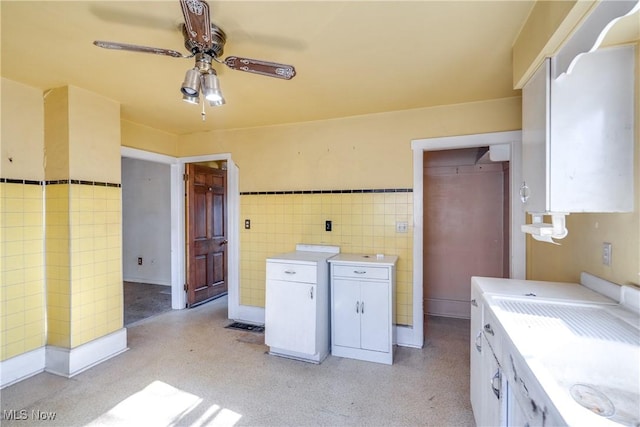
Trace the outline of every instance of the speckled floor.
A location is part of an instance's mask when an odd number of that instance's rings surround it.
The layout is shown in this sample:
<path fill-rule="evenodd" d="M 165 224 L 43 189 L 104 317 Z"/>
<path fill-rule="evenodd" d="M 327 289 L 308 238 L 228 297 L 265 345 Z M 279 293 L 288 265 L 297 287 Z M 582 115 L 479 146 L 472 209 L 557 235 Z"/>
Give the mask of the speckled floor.
<path fill-rule="evenodd" d="M 27 415 L 27 420 L 2 421 L 2 426 L 59 425 L 203 426 L 209 425 L 296 426 L 314 425 L 423 426 L 474 426 L 469 400 L 469 321 L 430 317 L 425 349 L 397 348 L 393 366 L 329 356 L 322 364 L 316 365 L 267 355 L 262 334 L 227 329 L 226 306 L 228 298 L 224 297 L 190 310 L 171 311 L 136 323 L 127 330 L 130 350 L 70 379 L 43 373 L 0 391 L 2 410 Z M 49 417 L 54 412 L 54 420 L 37 421 L 38 412 Z"/>
<path fill-rule="evenodd" d="M 171 287 L 167 286 L 151 284 L 123 281 L 123 287 L 124 309 L 124 326 L 127 327 L 132 324 L 143 319 L 171 310 Z"/>

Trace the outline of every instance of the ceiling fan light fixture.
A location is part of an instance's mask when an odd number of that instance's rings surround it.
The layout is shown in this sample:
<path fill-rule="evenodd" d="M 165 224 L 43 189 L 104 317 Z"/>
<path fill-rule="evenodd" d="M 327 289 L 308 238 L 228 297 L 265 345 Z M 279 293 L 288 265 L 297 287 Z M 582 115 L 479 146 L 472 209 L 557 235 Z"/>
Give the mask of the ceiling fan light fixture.
<path fill-rule="evenodd" d="M 200 73 L 198 69 L 194 68 L 187 71 L 185 75 L 185 78 L 182 84 L 181 89 L 182 94 L 188 97 L 197 97 L 200 89 Z"/>
<path fill-rule="evenodd" d="M 192 96 L 187 95 L 183 94 L 182 100 L 190 104 L 198 105 L 200 100 L 198 95 Z"/>
<path fill-rule="evenodd" d="M 204 74 L 202 78 L 202 91 L 204 95 L 206 100 L 209 101 L 211 106 L 219 106 L 224 104 L 225 102 L 224 98 L 220 89 L 220 85 L 215 70 L 211 69 L 209 73 Z"/>

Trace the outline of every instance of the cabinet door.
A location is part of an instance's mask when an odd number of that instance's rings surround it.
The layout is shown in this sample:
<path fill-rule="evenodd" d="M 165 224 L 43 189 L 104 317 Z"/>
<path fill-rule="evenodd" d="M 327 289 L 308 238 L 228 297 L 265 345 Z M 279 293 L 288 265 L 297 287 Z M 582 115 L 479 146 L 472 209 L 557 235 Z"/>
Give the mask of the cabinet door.
<path fill-rule="evenodd" d="M 316 302 L 317 286 L 313 284 L 291 282 L 278 280 L 268 280 L 266 288 L 265 331 L 265 342 L 268 346 L 306 354 L 316 354 Z"/>
<path fill-rule="evenodd" d="M 389 284 L 384 282 L 360 282 L 361 306 L 361 348 L 374 351 L 389 352 L 390 348 L 389 337 L 390 317 L 389 302 Z"/>
<path fill-rule="evenodd" d="M 631 45 L 598 50 L 584 55 L 577 62 L 572 72 L 551 82 L 551 125 L 550 129 L 551 151 L 550 175 L 551 179 L 549 199 L 551 210 L 577 212 L 633 212 L 634 151 L 634 49 Z"/>
<path fill-rule="evenodd" d="M 482 366 L 481 390 L 482 396 L 482 408 L 479 417 L 478 426 L 498 426 L 505 425 L 506 406 L 502 404 L 507 400 L 503 398 L 504 385 L 506 382 L 503 378 L 502 371 L 495 356 L 483 334 L 482 349 L 483 347 Z"/>
<path fill-rule="evenodd" d="M 355 281 L 340 279 L 334 279 L 332 289 L 332 298 L 333 302 L 332 319 L 333 341 L 334 345 L 355 348 L 360 348 L 360 316 L 359 312 L 360 292 L 360 284 Z"/>
<path fill-rule="evenodd" d="M 550 94 L 550 60 L 546 59 L 523 88 L 522 105 L 522 156 L 523 160 L 522 171 L 525 188 L 521 188 L 521 196 L 525 197 L 525 207 L 528 212 L 543 212 L 547 210 L 549 205 L 547 197 L 549 193 L 549 161 L 548 157 L 549 153 L 548 147 L 550 130 L 549 104 Z"/>

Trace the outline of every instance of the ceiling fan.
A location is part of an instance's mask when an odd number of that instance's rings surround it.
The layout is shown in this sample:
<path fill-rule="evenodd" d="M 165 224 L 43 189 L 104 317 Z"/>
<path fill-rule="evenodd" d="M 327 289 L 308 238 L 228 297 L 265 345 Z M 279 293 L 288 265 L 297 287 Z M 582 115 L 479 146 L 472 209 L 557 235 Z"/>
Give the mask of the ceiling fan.
<path fill-rule="evenodd" d="M 185 23 L 181 25 L 184 41 L 184 45 L 191 55 L 186 55 L 174 50 L 107 41 L 94 40 L 94 45 L 108 49 L 123 50 L 169 56 L 177 58 L 195 58 L 195 66 L 187 71 L 181 89 L 184 101 L 196 105 L 200 103 L 199 95 L 201 91 L 205 99 L 212 106 L 218 106 L 224 104 L 225 100 L 222 94 L 216 71 L 212 66 L 214 62 L 225 65 L 232 69 L 272 77 L 288 80 L 292 79 L 296 74 L 295 68 L 289 65 L 234 56 L 230 56 L 224 59 L 220 59 L 226 42 L 226 35 L 222 29 L 210 22 L 209 6 L 205 0 L 180 0 Z M 204 101 L 202 107 L 202 119 L 205 120 Z"/>

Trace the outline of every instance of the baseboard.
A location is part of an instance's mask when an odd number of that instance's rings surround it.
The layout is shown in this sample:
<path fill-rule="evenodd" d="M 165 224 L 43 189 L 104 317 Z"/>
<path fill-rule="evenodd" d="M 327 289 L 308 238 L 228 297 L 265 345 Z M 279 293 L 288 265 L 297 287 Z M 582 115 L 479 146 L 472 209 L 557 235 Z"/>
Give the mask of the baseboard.
<path fill-rule="evenodd" d="M 58 375 L 70 378 L 94 366 L 127 350 L 127 331 L 125 327 L 114 332 L 72 349 L 63 348 L 52 346 L 47 346 L 46 351 L 46 356 L 45 371 Z"/>
<path fill-rule="evenodd" d="M 7 387 L 44 371 L 45 367 L 45 360 L 46 354 L 45 347 L 41 347 L 36 349 L 0 362 L 0 389 Z"/>
<path fill-rule="evenodd" d="M 459 318 L 470 319 L 470 305 L 469 301 L 438 299 L 427 299 L 427 308 L 427 314 L 438 316 Z"/>
<path fill-rule="evenodd" d="M 398 346 L 416 348 L 423 348 L 423 340 L 422 336 L 416 336 L 416 330 L 410 326 L 401 326 L 395 325 L 394 328 L 396 328 L 396 343 Z"/>
<path fill-rule="evenodd" d="M 136 283 L 147 284 L 156 285 L 171 286 L 171 281 L 157 280 L 153 280 L 145 278 L 131 277 L 123 277 L 123 282 L 131 282 Z"/>
<path fill-rule="evenodd" d="M 260 307 L 241 305 L 239 305 L 235 313 L 233 320 L 249 323 L 263 325 L 265 321 L 265 312 L 264 308 Z"/>

